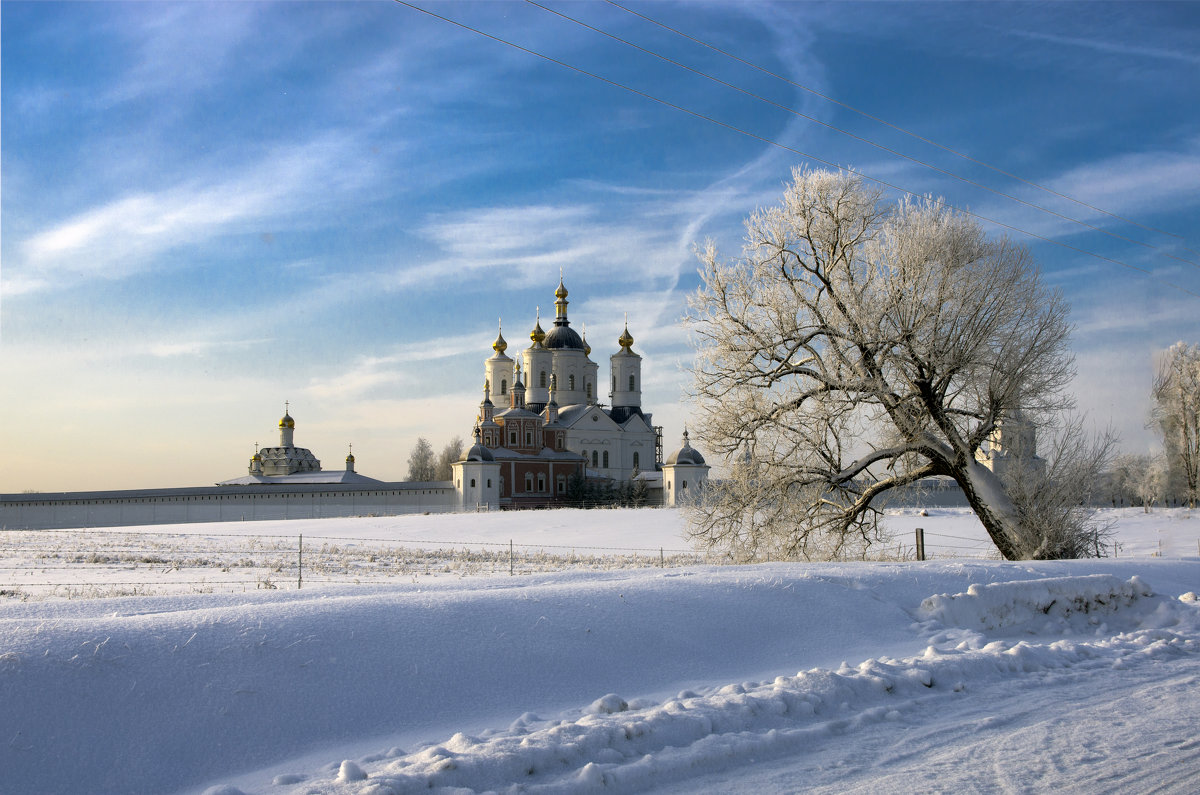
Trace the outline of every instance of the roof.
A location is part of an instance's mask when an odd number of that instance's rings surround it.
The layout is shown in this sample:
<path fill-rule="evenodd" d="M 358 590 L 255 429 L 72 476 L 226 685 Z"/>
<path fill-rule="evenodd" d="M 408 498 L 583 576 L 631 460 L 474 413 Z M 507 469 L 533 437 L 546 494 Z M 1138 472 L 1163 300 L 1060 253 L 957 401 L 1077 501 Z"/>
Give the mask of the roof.
<path fill-rule="evenodd" d="M 263 475 L 248 475 L 217 483 L 221 486 L 289 484 L 336 484 L 379 485 L 384 482 L 351 471 L 330 470 L 332 471 L 312 471 L 298 472 L 288 475 L 269 476 Z"/>

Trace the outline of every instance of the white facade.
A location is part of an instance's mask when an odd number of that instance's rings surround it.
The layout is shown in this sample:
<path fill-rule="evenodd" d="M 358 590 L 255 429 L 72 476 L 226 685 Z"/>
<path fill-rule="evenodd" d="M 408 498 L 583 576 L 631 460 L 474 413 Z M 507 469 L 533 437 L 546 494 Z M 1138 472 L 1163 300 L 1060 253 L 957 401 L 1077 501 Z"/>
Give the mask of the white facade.
<path fill-rule="evenodd" d="M 1011 477 L 1021 474 L 1040 478 L 1044 476 L 1047 462 L 1037 455 L 1036 426 L 1017 410 L 1011 416 L 998 421 L 992 433 L 976 453 L 977 460 L 1001 478 Z"/>
<path fill-rule="evenodd" d="M 561 280 L 556 293 L 556 318 L 549 332 L 543 331 L 539 316 L 530 335 L 531 345 L 521 352 L 519 364 L 506 355 L 507 344 L 501 332 L 493 346 L 495 354 L 485 361 L 485 377 L 491 394 L 506 405 L 505 391 L 520 379 L 525 384 L 525 409 L 540 415 L 549 405 L 553 385 L 558 423 L 565 429 L 567 450 L 585 456 L 588 476 L 621 482 L 631 480 L 636 472 L 656 471 L 659 466 L 659 431 L 653 426 L 652 416 L 641 409 L 641 356 L 631 350 L 634 342 L 627 325 L 618 342 L 619 350 L 610 357 L 610 372 L 606 383 L 600 381 L 598 364 L 590 358 L 591 349 L 585 338 L 571 328 L 567 312 L 568 292 Z M 599 402 L 600 390 L 607 388 L 612 404 L 608 408 Z"/>
<path fill-rule="evenodd" d="M 687 430 L 683 434 L 682 447 L 667 458 L 662 467 L 663 499 L 664 505 L 668 507 L 677 507 L 691 499 L 695 499 L 708 479 L 709 467 L 700 453 L 690 446 Z"/>

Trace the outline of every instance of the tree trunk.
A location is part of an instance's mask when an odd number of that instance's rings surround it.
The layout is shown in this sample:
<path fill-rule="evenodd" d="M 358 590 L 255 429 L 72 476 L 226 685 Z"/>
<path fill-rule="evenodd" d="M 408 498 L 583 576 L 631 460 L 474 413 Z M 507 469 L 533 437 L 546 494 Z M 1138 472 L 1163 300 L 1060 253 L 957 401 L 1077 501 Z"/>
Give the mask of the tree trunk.
<path fill-rule="evenodd" d="M 987 468 L 972 459 L 964 465 L 960 462 L 952 463 L 950 473 L 963 491 L 969 505 L 981 522 L 1001 554 L 1007 560 L 1023 560 L 1023 556 L 1020 541 L 1025 535 L 1017 520 L 1015 510 L 999 478 Z"/>

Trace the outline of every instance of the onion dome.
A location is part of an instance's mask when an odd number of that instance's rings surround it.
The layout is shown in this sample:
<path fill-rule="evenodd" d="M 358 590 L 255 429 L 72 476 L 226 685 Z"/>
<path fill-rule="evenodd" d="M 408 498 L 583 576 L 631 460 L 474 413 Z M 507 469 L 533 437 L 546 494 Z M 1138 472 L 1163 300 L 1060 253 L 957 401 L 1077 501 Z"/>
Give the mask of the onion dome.
<path fill-rule="evenodd" d="M 583 326 L 583 332 L 581 336 L 584 348 L 585 356 L 590 356 L 591 350 L 592 350 L 586 339 L 586 323 Z"/>
<path fill-rule="evenodd" d="M 504 338 L 504 334 L 498 332 L 496 335 L 496 342 L 492 342 L 492 349 L 503 356 L 505 351 L 508 351 L 509 343 Z"/>
<path fill-rule="evenodd" d="M 530 334 L 530 338 L 535 346 L 541 346 L 547 335 L 540 325 L 540 308 L 538 314 L 537 321 L 534 328 Z"/>
<path fill-rule="evenodd" d="M 665 464 L 694 465 L 701 466 L 705 464 L 703 456 L 696 450 L 690 446 L 688 433 L 685 428 L 683 434 L 682 447 L 667 457 Z"/>
<path fill-rule="evenodd" d="M 477 425 L 474 431 L 476 442 L 468 451 L 463 461 L 471 461 L 488 462 L 496 460 L 491 450 L 481 443 L 481 430 Z"/>
<path fill-rule="evenodd" d="M 345 460 L 346 464 L 351 465 L 355 464 L 355 458 L 352 452 L 352 445 L 351 445 L 347 456 Z"/>
<path fill-rule="evenodd" d="M 290 415 L 285 409 L 285 414 L 279 422 L 279 428 L 294 429 L 295 425 L 294 419 L 290 417 Z"/>
<path fill-rule="evenodd" d="M 618 342 L 622 349 L 629 351 L 634 343 L 634 338 L 630 335 L 626 320 L 626 324 L 622 335 L 619 337 Z"/>

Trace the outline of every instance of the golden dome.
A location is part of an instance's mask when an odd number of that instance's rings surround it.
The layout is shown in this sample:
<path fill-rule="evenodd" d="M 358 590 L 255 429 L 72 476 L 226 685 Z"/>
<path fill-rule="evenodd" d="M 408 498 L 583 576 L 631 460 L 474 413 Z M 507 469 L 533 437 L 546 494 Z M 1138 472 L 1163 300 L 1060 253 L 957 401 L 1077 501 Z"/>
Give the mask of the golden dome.
<path fill-rule="evenodd" d="M 591 348 L 586 339 L 586 323 L 583 326 L 583 332 L 581 336 L 584 347 L 585 356 L 590 356 Z"/>
<path fill-rule="evenodd" d="M 564 299 L 568 296 L 568 292 L 560 274 L 560 283 L 555 293 L 556 299 Z"/>
<path fill-rule="evenodd" d="M 279 427 L 282 428 L 294 429 L 295 425 L 293 418 L 285 411 L 285 415 L 281 419 L 279 422 Z"/>
<path fill-rule="evenodd" d="M 498 332 L 498 336 L 492 346 L 494 351 L 503 356 L 507 347 L 507 343 L 502 334 Z"/>
<path fill-rule="evenodd" d="M 538 318 L 534 328 L 530 334 L 530 338 L 534 343 L 536 345 L 540 346 L 546 337 L 546 334 L 540 325 L 540 309 L 539 311 Z"/>
<path fill-rule="evenodd" d="M 627 323 L 625 328 L 618 341 L 620 346 L 624 349 L 630 349 L 634 342 L 634 338 L 630 334 L 628 330 Z"/>

